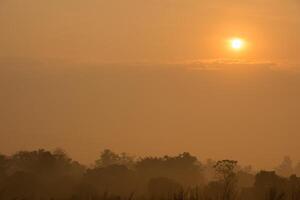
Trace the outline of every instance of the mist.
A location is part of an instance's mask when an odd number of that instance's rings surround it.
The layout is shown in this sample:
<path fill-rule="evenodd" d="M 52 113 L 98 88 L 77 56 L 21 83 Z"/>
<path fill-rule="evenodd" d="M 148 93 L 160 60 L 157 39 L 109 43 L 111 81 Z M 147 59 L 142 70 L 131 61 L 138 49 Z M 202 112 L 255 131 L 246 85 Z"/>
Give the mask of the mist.
<path fill-rule="evenodd" d="M 145 1 L 135 0 L 0 0 L 0 200 L 156 200 L 300 200 L 300 157 L 299 153 L 300 85 L 300 4 L 298 0 L 149 0 Z"/>
<path fill-rule="evenodd" d="M 111 64 L 99 65 L 38 63 L 21 61 L 19 65 L 15 63 L 4 63 L 1 68 L 1 147 L 1 152 L 10 154 L 18 150 L 32 150 L 40 148 L 54 149 L 61 146 L 76 159 L 86 164 L 91 163 L 101 149 L 108 148 L 141 156 L 170 154 L 175 155 L 180 152 L 188 151 L 204 159 L 211 158 L 215 159 L 230 158 L 238 160 L 244 164 L 250 164 L 269 169 L 287 155 L 296 160 L 300 159 L 297 152 L 299 135 L 299 89 L 300 82 L 299 73 L 292 70 L 278 70 L 271 64 L 205 64 L 196 63 L 192 64 L 120 64 Z"/>

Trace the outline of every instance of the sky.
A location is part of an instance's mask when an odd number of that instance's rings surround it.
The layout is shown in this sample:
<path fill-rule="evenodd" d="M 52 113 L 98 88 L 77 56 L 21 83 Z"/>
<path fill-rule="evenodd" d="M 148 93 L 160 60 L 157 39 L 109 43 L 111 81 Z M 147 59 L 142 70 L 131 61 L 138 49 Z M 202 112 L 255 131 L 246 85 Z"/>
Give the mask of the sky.
<path fill-rule="evenodd" d="M 252 164 L 257 167 L 270 169 L 280 162 L 285 155 L 290 155 L 295 162 L 300 160 L 300 156 L 298 152 L 300 108 L 300 56 L 300 1 L 296 0 L 217 0 L 53 0 L 49 1 L 29 0 L 0 0 L 0 152 L 10 154 L 16 151 L 43 148 L 53 149 L 59 147 L 63 148 L 74 158 L 84 163 L 92 163 L 103 149 L 110 148 L 118 152 L 128 152 L 135 155 L 173 155 L 185 151 L 189 151 L 203 160 L 207 158 L 220 159 L 230 158 L 238 160 L 243 164 Z M 241 52 L 235 52 L 228 47 L 227 40 L 234 37 L 243 38 L 248 44 Z"/>

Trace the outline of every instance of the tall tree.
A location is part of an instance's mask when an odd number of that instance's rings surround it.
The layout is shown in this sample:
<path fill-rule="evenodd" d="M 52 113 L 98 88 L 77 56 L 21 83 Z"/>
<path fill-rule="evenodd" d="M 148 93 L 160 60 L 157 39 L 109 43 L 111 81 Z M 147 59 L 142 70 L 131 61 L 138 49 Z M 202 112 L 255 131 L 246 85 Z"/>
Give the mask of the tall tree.
<path fill-rule="evenodd" d="M 217 175 L 219 180 L 222 184 L 223 185 L 222 200 L 232 200 L 236 198 L 237 194 L 236 187 L 237 183 L 236 170 L 237 165 L 237 161 L 231 160 L 220 160 L 222 161 L 218 161 L 214 166 Z"/>

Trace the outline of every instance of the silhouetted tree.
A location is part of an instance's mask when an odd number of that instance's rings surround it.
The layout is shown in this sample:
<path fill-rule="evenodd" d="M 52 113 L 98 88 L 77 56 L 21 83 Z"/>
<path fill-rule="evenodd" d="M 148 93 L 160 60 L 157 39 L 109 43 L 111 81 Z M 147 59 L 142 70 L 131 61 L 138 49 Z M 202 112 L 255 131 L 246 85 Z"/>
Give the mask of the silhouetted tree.
<path fill-rule="evenodd" d="M 214 167 L 216 171 L 217 175 L 219 179 L 223 185 L 222 199 L 225 200 L 231 200 L 235 199 L 237 195 L 236 186 L 237 180 L 236 176 L 236 172 L 235 170 L 237 166 L 237 161 L 229 160 L 221 160 L 216 163 Z"/>
<path fill-rule="evenodd" d="M 8 175 L 4 180 L 5 184 L 0 186 L 0 191 L 2 191 L 2 197 L 6 199 L 17 197 L 33 199 L 55 197 L 68 197 L 72 192 L 74 186 L 80 181 L 84 171 L 84 167 L 77 162 L 72 161 L 65 153 L 56 151 L 52 153 L 52 152 L 41 149 L 36 151 L 21 151 L 11 156 L 7 167 Z"/>
<path fill-rule="evenodd" d="M 293 174 L 288 178 L 279 176 L 273 171 L 261 171 L 254 176 L 254 171 L 249 167 L 245 168 L 237 165 L 237 161 L 229 160 L 223 160 L 216 162 L 211 160 L 202 165 L 197 158 L 188 153 L 184 153 L 174 156 L 152 157 L 146 157 L 136 160 L 124 153 L 118 154 L 108 150 L 103 151 L 95 167 L 86 168 L 77 162 L 72 160 L 63 150 L 57 149 L 51 152 L 41 149 L 34 151 L 21 151 L 10 156 L 0 155 L 0 200 L 68 200 L 131 200 L 133 196 L 137 199 L 146 200 L 232 200 L 239 198 L 245 200 L 300 200 L 300 178 Z M 279 169 L 286 172 L 290 171 L 292 164 L 289 158 L 285 160 Z M 208 173 L 216 177 L 203 180 L 204 173 Z"/>
<path fill-rule="evenodd" d="M 107 149 L 102 152 L 101 153 L 100 158 L 95 161 L 96 168 L 97 167 L 106 167 L 112 165 L 123 165 L 129 167 L 127 168 L 131 168 L 134 164 L 134 158 L 125 153 L 118 154 L 108 149 Z"/>
<path fill-rule="evenodd" d="M 203 177 L 201 173 L 202 171 L 201 163 L 197 159 L 197 158 L 193 156 L 188 153 L 182 153 L 177 156 L 171 157 L 172 156 L 156 157 L 148 157 L 140 159 L 136 164 L 136 168 L 138 175 L 147 179 L 158 177 L 166 177 L 174 180 L 183 185 L 196 185 L 203 181 Z"/>

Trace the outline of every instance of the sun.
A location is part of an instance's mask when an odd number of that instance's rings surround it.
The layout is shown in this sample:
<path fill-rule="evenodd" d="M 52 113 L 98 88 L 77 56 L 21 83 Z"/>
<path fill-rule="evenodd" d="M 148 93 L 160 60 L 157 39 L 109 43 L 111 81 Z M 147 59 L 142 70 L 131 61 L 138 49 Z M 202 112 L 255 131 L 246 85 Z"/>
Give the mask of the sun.
<path fill-rule="evenodd" d="M 245 40 L 244 40 L 240 38 L 234 38 L 232 39 L 231 39 L 229 43 L 230 43 L 230 46 L 233 50 L 240 51 L 245 47 Z"/>

